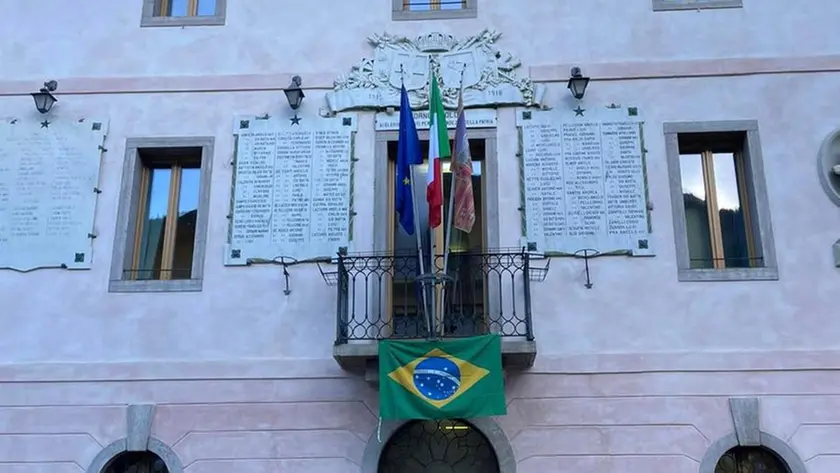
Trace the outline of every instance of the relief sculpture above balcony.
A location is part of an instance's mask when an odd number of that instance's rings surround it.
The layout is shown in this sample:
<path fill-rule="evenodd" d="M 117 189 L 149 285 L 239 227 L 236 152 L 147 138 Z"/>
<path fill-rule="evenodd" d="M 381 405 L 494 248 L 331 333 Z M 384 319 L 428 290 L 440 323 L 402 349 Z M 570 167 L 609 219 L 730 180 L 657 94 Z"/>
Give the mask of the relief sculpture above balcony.
<path fill-rule="evenodd" d="M 447 34 L 431 33 L 412 39 L 387 33 L 374 35 L 367 40 L 375 49 L 372 58 L 364 58 L 347 73 L 334 82 L 334 90 L 328 93 L 325 113 L 330 114 L 346 110 L 379 109 L 398 106 L 400 101 L 400 87 L 404 82 L 413 108 L 428 107 L 428 82 L 430 71 L 434 70 L 440 83 L 445 108 L 456 108 L 463 73 L 464 101 L 465 107 L 495 106 L 542 106 L 546 87 L 532 82 L 530 78 L 516 76 L 522 62 L 511 54 L 500 51 L 495 44 L 502 34 L 486 29 L 477 35 L 459 39 Z"/>

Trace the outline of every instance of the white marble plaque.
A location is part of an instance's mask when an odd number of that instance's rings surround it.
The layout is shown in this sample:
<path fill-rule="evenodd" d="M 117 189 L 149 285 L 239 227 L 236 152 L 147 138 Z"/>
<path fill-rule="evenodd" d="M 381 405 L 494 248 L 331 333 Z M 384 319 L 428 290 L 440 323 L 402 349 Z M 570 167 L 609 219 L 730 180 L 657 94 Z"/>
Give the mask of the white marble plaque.
<path fill-rule="evenodd" d="M 465 112 L 465 119 L 467 128 L 495 128 L 497 125 L 497 111 L 494 109 L 467 109 Z M 375 117 L 375 131 L 399 131 L 400 111 L 391 113 L 383 112 L 377 113 Z M 429 110 L 414 110 L 413 114 L 416 126 L 418 130 L 428 130 L 430 126 Z M 456 110 L 446 110 L 447 127 L 451 129 L 456 128 L 458 116 Z"/>
<path fill-rule="evenodd" d="M 89 269 L 91 265 L 94 222 L 102 148 L 107 131 L 107 121 L 95 119 L 63 120 L 39 119 L 11 119 L 0 121 L 0 269 L 23 271 L 45 268 Z"/>
<path fill-rule="evenodd" d="M 352 141 L 356 126 L 356 116 L 343 114 L 335 117 L 267 118 L 244 117 L 235 119 L 234 132 L 237 138 L 234 185 L 229 241 L 226 250 L 225 265 L 243 265 L 253 261 L 289 258 L 299 261 L 334 257 L 341 247 L 348 247 L 350 237 L 351 205 Z"/>
<path fill-rule="evenodd" d="M 553 110 L 549 111 L 521 110 L 517 111 L 517 125 L 521 127 L 522 147 L 521 173 L 525 216 L 524 243 L 536 251 L 547 254 L 574 254 L 585 249 L 595 250 L 601 253 L 624 253 L 637 256 L 652 256 L 642 129 L 643 123 L 636 108 L 580 107 L 576 110 Z"/>

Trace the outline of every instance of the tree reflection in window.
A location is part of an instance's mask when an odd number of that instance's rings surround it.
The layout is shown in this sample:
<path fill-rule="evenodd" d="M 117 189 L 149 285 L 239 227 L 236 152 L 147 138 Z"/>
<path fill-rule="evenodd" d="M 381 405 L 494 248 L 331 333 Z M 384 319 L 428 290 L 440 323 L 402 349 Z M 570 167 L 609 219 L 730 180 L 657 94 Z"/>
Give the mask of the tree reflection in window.
<path fill-rule="evenodd" d="M 119 455 L 112 460 L 102 471 L 102 473 L 169 473 L 165 463 L 158 455 L 148 451 L 143 452 L 126 452 Z"/>
<path fill-rule="evenodd" d="M 758 447 L 736 447 L 726 452 L 718 462 L 715 469 L 715 473 L 790 473 L 790 470 L 782 459 L 772 452 L 766 449 Z"/>

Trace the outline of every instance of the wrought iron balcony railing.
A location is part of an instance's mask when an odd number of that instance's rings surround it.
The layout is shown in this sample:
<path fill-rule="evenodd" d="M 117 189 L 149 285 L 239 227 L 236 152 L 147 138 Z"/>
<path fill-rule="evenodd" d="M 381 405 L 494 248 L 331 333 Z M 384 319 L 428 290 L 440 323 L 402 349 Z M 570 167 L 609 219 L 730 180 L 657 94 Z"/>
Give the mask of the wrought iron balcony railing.
<path fill-rule="evenodd" d="M 339 255 L 337 279 L 337 330 L 336 345 L 355 340 L 376 340 L 386 338 L 462 337 L 490 333 L 532 340 L 530 281 L 541 268 L 531 268 L 527 252 L 502 250 L 479 253 L 450 253 L 446 275 L 443 274 L 444 259 L 442 254 L 435 257 L 435 269 L 431 272 L 426 261 L 426 275 L 421 274 L 417 254 L 365 254 Z"/>

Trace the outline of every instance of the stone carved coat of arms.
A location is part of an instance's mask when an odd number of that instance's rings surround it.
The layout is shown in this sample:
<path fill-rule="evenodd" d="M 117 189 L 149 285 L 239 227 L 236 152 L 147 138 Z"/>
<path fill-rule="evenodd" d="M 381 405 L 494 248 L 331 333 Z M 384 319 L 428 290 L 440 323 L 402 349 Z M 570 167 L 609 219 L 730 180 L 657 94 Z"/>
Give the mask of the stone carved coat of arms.
<path fill-rule="evenodd" d="M 373 58 L 365 58 L 346 75 L 340 77 L 335 81 L 334 90 L 327 94 L 327 110 L 331 113 L 354 109 L 379 109 L 399 106 L 401 85 L 405 84 L 413 109 L 422 108 L 428 105 L 428 86 L 432 71 L 438 77 L 445 108 L 457 107 L 458 94 L 463 87 L 465 107 L 512 105 L 510 106 L 542 106 L 545 90 L 544 86 L 534 83 L 527 77 L 518 78 L 516 72 L 522 63 L 511 54 L 501 52 L 494 45 L 502 34 L 485 29 L 480 34 L 460 40 L 448 34 L 432 33 L 412 39 L 388 34 L 375 35 L 367 40 L 375 48 Z"/>

